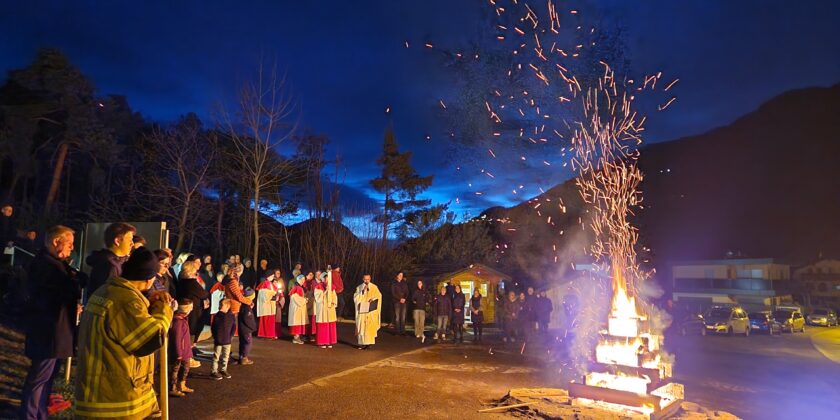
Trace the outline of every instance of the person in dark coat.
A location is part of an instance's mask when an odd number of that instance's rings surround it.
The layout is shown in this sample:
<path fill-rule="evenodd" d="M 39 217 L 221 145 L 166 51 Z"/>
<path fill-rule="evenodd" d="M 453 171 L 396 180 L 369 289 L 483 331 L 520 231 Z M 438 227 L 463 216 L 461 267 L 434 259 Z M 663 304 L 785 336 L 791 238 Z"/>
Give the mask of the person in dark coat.
<path fill-rule="evenodd" d="M 536 312 L 537 312 L 537 320 L 541 334 L 546 334 L 548 331 L 548 327 L 550 320 L 551 313 L 553 310 L 553 303 L 547 296 L 546 291 L 541 291 L 538 296 Z"/>
<path fill-rule="evenodd" d="M 535 331 L 537 322 L 538 302 L 538 298 L 533 287 L 528 287 L 525 296 L 522 309 L 523 315 L 521 319 L 523 331 L 526 337 L 531 335 Z"/>
<path fill-rule="evenodd" d="M 79 304 L 80 294 L 74 271 L 65 261 L 71 255 L 74 245 L 74 231 L 67 227 L 58 225 L 49 229 L 45 236 L 45 247 L 33 258 L 28 270 L 30 305 L 26 325 L 25 354 L 32 362 L 23 387 L 20 417 L 24 419 L 46 419 L 49 415 L 47 409 L 52 386 L 53 376 L 58 369 L 58 360 L 70 357 L 74 355 L 76 322 L 81 309 Z"/>
<path fill-rule="evenodd" d="M 423 342 L 425 341 L 424 328 L 425 330 L 426 309 L 426 305 L 429 299 L 426 289 L 422 280 L 418 280 L 416 287 L 413 291 L 411 296 L 413 307 L 413 313 L 415 337 L 419 339 Z"/>
<path fill-rule="evenodd" d="M 14 215 L 14 207 L 10 204 L 4 204 L 0 210 L 0 249 L 14 243 L 17 239 L 18 233 L 16 227 L 16 221 Z"/>
<path fill-rule="evenodd" d="M 244 268 L 242 273 L 240 276 L 240 282 L 244 288 L 255 288 L 257 284 L 257 275 L 253 267 L 250 259 L 246 258 L 244 262 Z"/>
<path fill-rule="evenodd" d="M 452 311 L 452 300 L 447 292 L 447 288 L 443 287 L 438 295 L 435 296 L 434 304 L 437 328 L 433 339 L 438 339 L 445 340 L 447 328 L 449 323 L 449 317 Z"/>
<path fill-rule="evenodd" d="M 254 305 L 252 302 L 251 305 L 241 305 L 239 313 L 237 317 L 238 325 L 239 347 L 239 358 L 238 363 L 241 365 L 250 365 L 254 362 L 248 357 L 252 343 L 254 333 L 257 331 L 258 326 L 252 309 Z M 255 291 L 249 288 L 244 291 L 244 297 L 255 300 Z"/>
<path fill-rule="evenodd" d="M 202 287 L 197 278 L 197 272 L 198 266 L 194 263 L 184 264 L 179 275 L 180 277 L 178 289 L 178 300 L 187 299 L 193 302 L 193 308 L 187 318 L 190 326 L 190 332 L 193 337 L 193 343 L 197 342 L 199 336 L 203 329 L 202 316 L 205 310 L 209 305 L 209 293 Z"/>
<path fill-rule="evenodd" d="M 514 291 L 510 291 L 507 298 L 504 302 L 503 309 L 504 333 L 503 342 L 515 342 L 521 308 L 521 304 Z"/>
<path fill-rule="evenodd" d="M 452 327 L 454 335 L 454 339 L 456 343 L 463 342 L 463 328 L 465 320 L 465 313 L 464 313 L 466 302 L 466 298 L 459 284 L 454 286 L 454 294 L 452 300 Z"/>
<path fill-rule="evenodd" d="M 106 228 L 103 237 L 106 248 L 94 252 L 86 258 L 86 262 L 91 268 L 88 284 L 86 288 L 86 297 L 92 296 L 94 292 L 106 282 L 110 277 L 117 277 L 121 275 L 123 263 L 127 260 L 133 249 L 133 239 L 136 232 L 136 228 L 130 224 L 124 223 L 113 223 Z"/>
<path fill-rule="evenodd" d="M 407 309 L 407 304 L 409 297 L 409 288 L 403 272 L 398 272 L 391 286 L 391 292 L 394 309 L 394 327 L 397 334 L 405 334 L 405 321 Z"/>
<path fill-rule="evenodd" d="M 474 335 L 474 342 L 480 344 L 483 332 L 484 313 L 482 303 L 482 297 L 479 290 L 476 288 L 470 300 L 470 306 L 472 326 Z"/>

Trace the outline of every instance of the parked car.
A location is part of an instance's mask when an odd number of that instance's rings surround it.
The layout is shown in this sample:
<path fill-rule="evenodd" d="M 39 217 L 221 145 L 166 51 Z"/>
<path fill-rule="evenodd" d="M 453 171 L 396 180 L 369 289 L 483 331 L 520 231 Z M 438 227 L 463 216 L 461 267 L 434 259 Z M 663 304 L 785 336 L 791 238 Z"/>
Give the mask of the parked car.
<path fill-rule="evenodd" d="M 782 326 L 783 331 L 787 331 L 792 333 L 796 331 L 804 332 L 805 328 L 805 319 L 802 315 L 801 311 L 797 309 L 787 308 L 782 309 L 778 309 L 773 312 L 773 316 Z"/>
<path fill-rule="evenodd" d="M 780 334 L 782 333 L 782 324 L 775 320 L 772 312 L 768 311 L 762 311 L 758 312 L 753 312 L 749 313 L 750 328 L 755 332 L 759 331 L 768 333 L 769 335 Z"/>
<path fill-rule="evenodd" d="M 806 317 L 807 323 L 810 325 L 820 325 L 828 327 L 834 326 L 838 325 L 838 317 L 835 311 L 831 309 L 818 308 L 813 310 L 813 312 Z"/>
<path fill-rule="evenodd" d="M 704 316 L 704 322 L 707 333 L 724 333 L 729 335 L 736 334 L 742 334 L 749 337 L 751 330 L 747 312 L 737 306 L 731 307 L 714 307 L 708 310 Z"/>
<path fill-rule="evenodd" d="M 698 334 L 701 335 L 706 335 L 706 329 L 703 316 L 702 314 L 691 314 L 682 319 L 679 325 L 679 331 L 682 336 Z"/>

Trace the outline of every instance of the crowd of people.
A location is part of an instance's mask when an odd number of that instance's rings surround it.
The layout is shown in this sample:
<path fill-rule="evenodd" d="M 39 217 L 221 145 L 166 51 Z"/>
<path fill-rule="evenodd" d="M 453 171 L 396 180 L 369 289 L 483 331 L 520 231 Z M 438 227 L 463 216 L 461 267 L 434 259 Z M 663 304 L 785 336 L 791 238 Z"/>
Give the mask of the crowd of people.
<path fill-rule="evenodd" d="M 90 254 L 85 261 L 90 267 L 89 278 L 82 275 L 67 263 L 73 249 L 75 231 L 64 226 L 55 226 L 45 233 L 42 247 L 29 265 L 29 296 L 37 296 L 27 319 L 25 354 L 33 361 L 24 384 L 21 418 L 45 419 L 53 377 L 59 368 L 59 360 L 75 356 L 77 365 L 75 385 L 76 415 L 80 417 L 146 418 L 159 412 L 155 387 L 155 361 L 168 337 L 169 396 L 183 397 L 195 391 L 187 385 L 190 370 L 201 366 L 201 360 L 212 360 L 210 378 L 220 380 L 231 377 L 228 367 L 232 357 L 232 341 L 238 339 L 238 350 L 233 362 L 246 366 L 255 363 L 249 356 L 253 339 L 278 340 L 288 334 L 293 344 L 302 345 L 308 342 L 322 349 L 331 349 L 338 343 L 337 322 L 345 310 L 345 286 L 340 263 L 307 272 L 299 262 L 293 267 L 288 283 L 281 269 L 272 267 L 263 258 L 255 269 L 251 261 L 234 254 L 216 266 L 211 256 L 182 253 L 175 257 L 169 249 L 149 250 L 133 225 L 114 222 L 103 231 L 104 248 Z M 471 297 L 465 296 L 459 284 L 445 284 L 438 293 L 428 292 L 423 280 L 410 285 L 401 271 L 390 284 L 394 334 L 406 335 L 406 316 L 411 307 L 415 337 L 424 343 L 427 310 L 433 312 L 434 340 L 463 343 L 466 311 L 470 311 L 474 341 L 482 342 L 486 299 L 476 290 Z M 533 288 L 518 298 L 511 292 L 508 299 L 496 300 L 506 340 L 526 339 L 534 331 L 545 330 L 552 303 L 544 296 L 534 296 Z M 374 345 L 381 326 L 383 294 L 367 273 L 353 292 L 356 347 L 364 351 Z M 209 325 L 214 352 L 204 352 L 196 345 Z"/>

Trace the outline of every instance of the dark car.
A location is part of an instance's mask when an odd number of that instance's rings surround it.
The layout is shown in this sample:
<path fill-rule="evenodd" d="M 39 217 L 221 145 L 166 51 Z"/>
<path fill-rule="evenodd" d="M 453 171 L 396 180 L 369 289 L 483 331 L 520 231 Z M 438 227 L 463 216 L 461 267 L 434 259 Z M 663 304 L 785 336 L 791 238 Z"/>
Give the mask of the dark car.
<path fill-rule="evenodd" d="M 680 334 L 684 336 L 697 334 L 706 336 L 706 330 L 702 314 L 691 314 L 682 319 L 682 320 L 679 324 L 679 330 Z"/>
<path fill-rule="evenodd" d="M 750 328 L 754 331 L 768 333 L 769 335 L 780 334 L 782 333 L 782 324 L 776 321 L 771 311 L 762 311 L 760 312 L 753 312 L 749 313 Z"/>

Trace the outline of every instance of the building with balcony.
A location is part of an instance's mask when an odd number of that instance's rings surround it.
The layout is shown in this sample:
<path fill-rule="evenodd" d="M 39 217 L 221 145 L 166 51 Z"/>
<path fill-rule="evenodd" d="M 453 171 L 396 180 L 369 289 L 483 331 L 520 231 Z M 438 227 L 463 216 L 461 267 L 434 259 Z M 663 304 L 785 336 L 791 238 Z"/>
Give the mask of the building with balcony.
<path fill-rule="evenodd" d="M 771 258 L 763 259 L 732 259 L 689 261 L 675 263 L 672 267 L 673 300 L 675 305 L 682 310 L 693 312 L 701 312 L 712 305 L 727 304 L 738 304 L 749 310 L 768 309 L 775 305 L 792 302 L 792 284 L 789 265 L 781 263 Z"/>
<path fill-rule="evenodd" d="M 793 273 L 794 281 L 797 291 L 796 295 L 801 298 L 802 302 L 809 307 L 826 307 L 834 309 L 840 309 L 840 260 L 828 259 L 823 259 L 813 264 L 798 268 Z"/>

